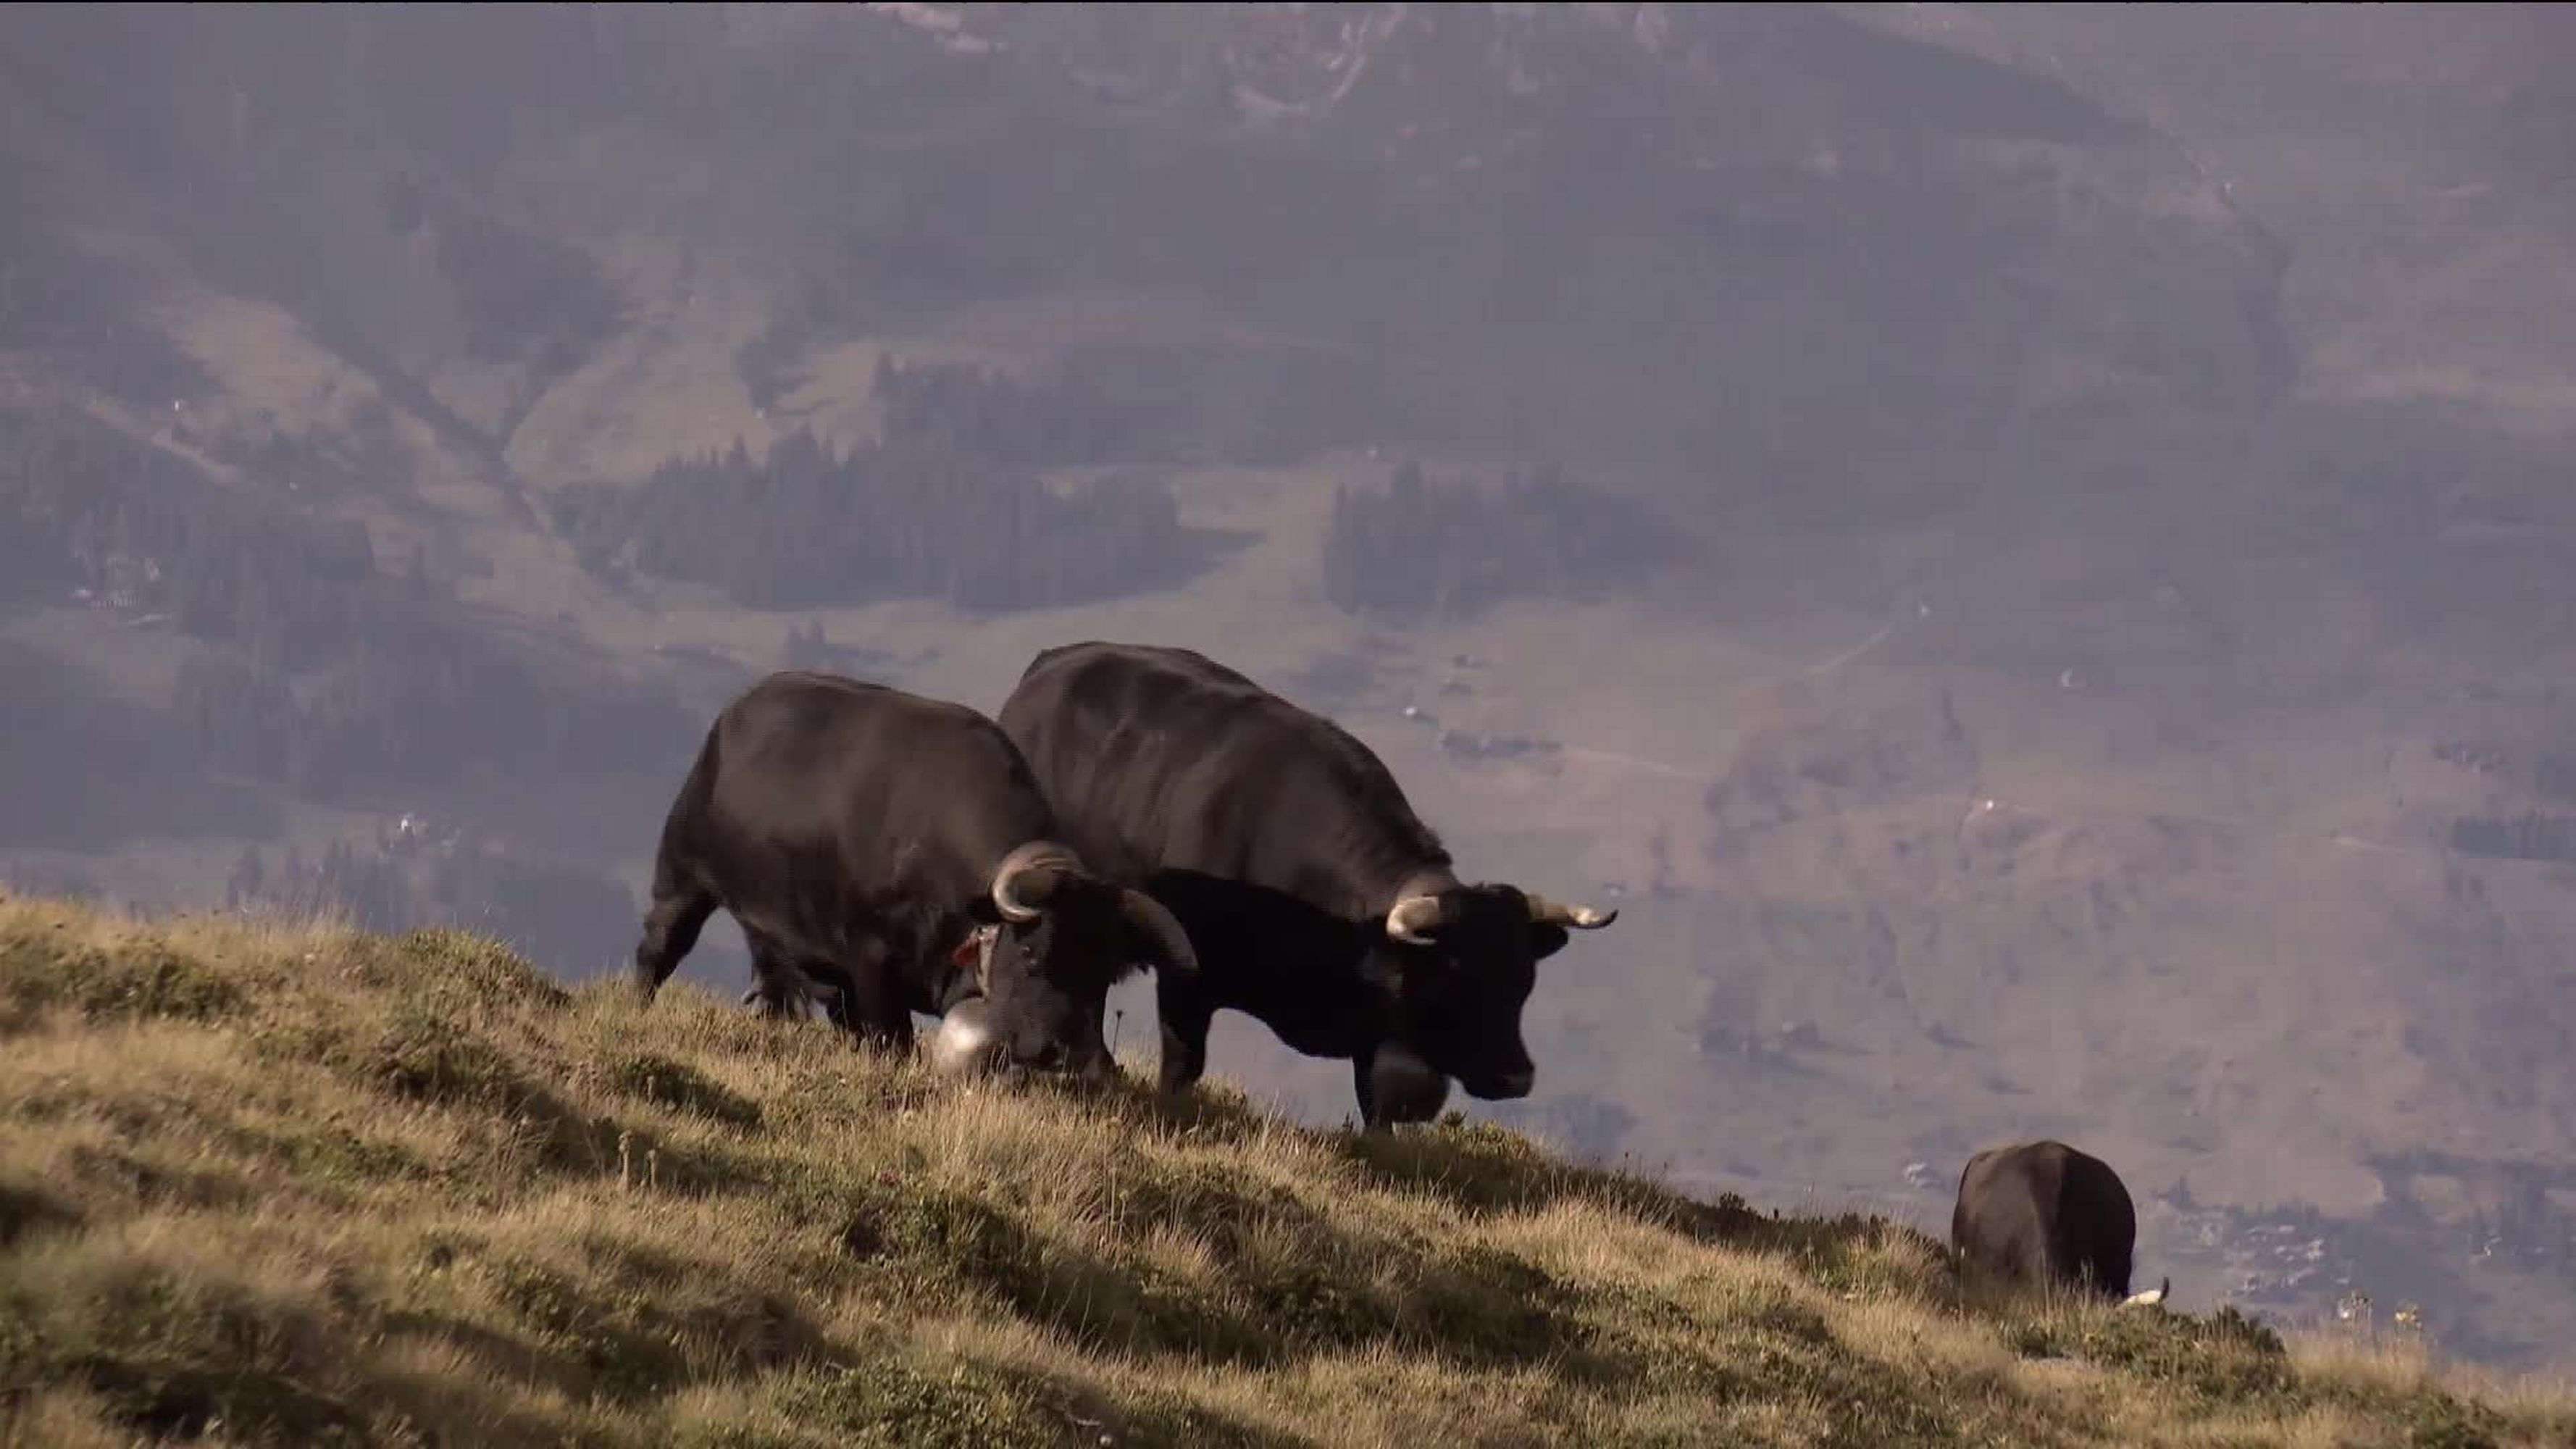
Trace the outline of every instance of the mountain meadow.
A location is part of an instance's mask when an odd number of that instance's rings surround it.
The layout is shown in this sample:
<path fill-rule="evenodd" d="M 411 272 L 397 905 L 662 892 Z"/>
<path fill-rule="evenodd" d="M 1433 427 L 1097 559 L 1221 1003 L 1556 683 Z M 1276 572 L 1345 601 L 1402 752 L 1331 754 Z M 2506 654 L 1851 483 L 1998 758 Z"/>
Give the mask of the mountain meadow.
<path fill-rule="evenodd" d="M 1372 1135 L 1296 1127 L 1221 1089 L 1161 1107 L 1139 1081 L 1081 1101 L 1048 1086 L 959 1085 L 683 986 L 646 1010 L 610 983 L 568 990 L 488 938 L 209 918 L 143 921 L 45 901 L 0 900 L 0 1438 L 66 1449 L 146 1442 L 774 1446 L 1768 1444 L 2545 1444 L 2576 1436 L 2576 1393 L 2505 1385 L 2444 1364 L 2401 1328 L 2290 1343 L 2245 1316 L 2005 1298 L 1963 1289 L 1935 1241 L 1874 1216 L 1802 1218 L 1685 1196 L 1635 1173 L 1571 1165 L 1515 1132 L 1460 1120 Z"/>

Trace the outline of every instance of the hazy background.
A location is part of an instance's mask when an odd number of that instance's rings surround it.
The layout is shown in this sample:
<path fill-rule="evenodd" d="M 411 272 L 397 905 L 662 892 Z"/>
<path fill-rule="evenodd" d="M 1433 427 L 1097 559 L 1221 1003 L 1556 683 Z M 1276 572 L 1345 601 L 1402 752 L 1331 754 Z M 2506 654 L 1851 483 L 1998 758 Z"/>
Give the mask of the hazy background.
<path fill-rule="evenodd" d="M 1552 961 L 1528 1014 L 1540 1083 L 1526 1103 L 1468 1109 L 1784 1207 L 1861 1203 L 1943 1229 L 1959 1163 L 1980 1144 L 2059 1133 L 2113 1160 L 2141 1200 L 2141 1272 L 2173 1274 L 2178 1300 L 2316 1317 L 2348 1287 L 2419 1302 L 2449 1348 L 2524 1363 L 2576 1337 L 2576 704 L 2564 693 L 2576 614 L 2576 16 L 2539 7 L 1378 5 L 1141 7 L 906 5 L 572 8 L 10 7 L 0 17 L 0 848 L 7 886 L 177 907 L 338 904 L 380 928 L 455 920 L 506 934 L 567 978 L 623 968 L 658 821 L 712 711 L 764 670 L 816 663 L 995 710 L 1037 648 L 1092 636 L 1198 646 L 1342 721 L 1380 750 L 1471 873 L 1622 906 L 1621 925 Z M 1212 1066 L 1326 1122 L 1349 1111 L 1348 1075 L 1224 1018 Z M 686 971 L 731 993 L 747 969 L 721 922 Z M 1123 1047 L 1151 1055 L 1150 997 L 1121 991 Z"/>

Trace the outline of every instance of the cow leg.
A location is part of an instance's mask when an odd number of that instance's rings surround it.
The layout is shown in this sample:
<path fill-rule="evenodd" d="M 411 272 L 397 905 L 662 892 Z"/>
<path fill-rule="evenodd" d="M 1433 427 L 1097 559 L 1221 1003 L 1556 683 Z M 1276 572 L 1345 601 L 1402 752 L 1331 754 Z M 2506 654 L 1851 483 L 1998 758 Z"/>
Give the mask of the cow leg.
<path fill-rule="evenodd" d="M 887 948 L 880 942 L 871 942 L 860 948 L 859 954 L 846 971 L 834 973 L 841 976 L 844 989 L 841 1009 L 835 1019 L 852 1035 L 854 1042 L 909 1053 L 916 1039 L 908 1006 L 898 996 L 895 974 L 890 965 Z"/>
<path fill-rule="evenodd" d="M 2105 1251 L 2098 1241 L 2071 1240 L 2061 1230 L 2061 1240 L 2056 1251 L 2057 1260 L 2068 1265 L 2070 1272 L 2081 1279 L 2085 1288 L 2094 1295 L 2114 1300 L 2123 1299 L 2129 1295 L 2130 1272 L 2121 1267 L 2112 1253 Z"/>
<path fill-rule="evenodd" d="M 2023 1281 L 2027 1286 L 2045 1292 L 2058 1288 L 2057 1269 L 2058 1260 L 2046 1229 L 2034 1221 L 2026 1231 L 2020 1243 L 2019 1270 Z"/>
<path fill-rule="evenodd" d="M 824 1003 L 823 1009 L 826 1022 L 837 1031 L 847 1036 L 856 1037 L 856 1029 L 851 1012 L 849 993 L 845 992 Z"/>
<path fill-rule="evenodd" d="M 1376 1097 L 1372 1052 L 1363 1050 L 1352 1057 L 1354 1088 L 1359 1111 L 1361 1129 L 1364 1133 L 1381 1130 L 1386 1126 L 1379 1115 Z"/>
<path fill-rule="evenodd" d="M 1207 1041 L 1214 1010 L 1201 990 L 1167 973 L 1157 972 L 1157 1012 L 1160 1034 L 1159 1092 L 1169 1097 L 1185 1093 L 1198 1082 L 1205 1072 Z"/>
<path fill-rule="evenodd" d="M 665 866 L 657 868 L 652 899 L 633 958 L 633 981 L 639 999 L 649 1004 L 683 958 L 694 948 L 704 924 L 720 902 L 694 882 L 682 880 Z"/>
<path fill-rule="evenodd" d="M 755 984 L 748 1000 L 757 1000 L 764 1016 L 778 1020 L 802 1019 L 807 1013 L 807 1001 L 795 980 L 795 974 L 787 954 L 773 936 L 746 927 L 744 934 L 750 954 Z"/>

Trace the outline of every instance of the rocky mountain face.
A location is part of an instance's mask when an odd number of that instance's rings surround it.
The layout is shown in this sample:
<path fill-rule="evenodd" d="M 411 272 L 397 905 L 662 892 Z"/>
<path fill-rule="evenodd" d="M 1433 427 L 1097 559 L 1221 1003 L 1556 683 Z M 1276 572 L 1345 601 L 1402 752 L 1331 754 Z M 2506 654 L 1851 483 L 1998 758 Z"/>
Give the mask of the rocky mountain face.
<path fill-rule="evenodd" d="M 1870 1193 L 1937 1223 L 1955 1162 L 1992 1139 L 2059 1132 L 2120 1162 L 2182 1292 L 2318 1313 L 2354 1281 L 2425 1298 L 2447 1339 L 2505 1359 L 2575 1326 L 2566 1083 L 2575 721 L 2549 683 L 2566 638 L 2564 290 L 2549 177 L 2558 31 L 2477 23 L 1972 6 L 1405 5 L 1022 6 L 901 4 L 579 8 L 20 8 L 0 31 L 0 661 L 47 688 L 1 701 L 0 849 L 18 889 L 96 887 L 158 904 L 344 900 L 387 928 L 449 918 L 509 930 L 582 975 L 625 952 L 614 918 L 706 711 L 767 667 L 820 663 L 994 708 L 1031 650 L 1072 637 L 1153 637 L 1210 649 L 1350 723 L 1478 868 L 1626 901 L 1619 943 L 1572 951 L 1531 1007 L 1542 1092 L 1492 1114 L 1764 1192 Z M 1221 1024 L 1216 1068 L 1335 1116 L 1347 1077 Z M 1124 995 L 1126 1041 L 1150 1037 L 1149 999 Z"/>

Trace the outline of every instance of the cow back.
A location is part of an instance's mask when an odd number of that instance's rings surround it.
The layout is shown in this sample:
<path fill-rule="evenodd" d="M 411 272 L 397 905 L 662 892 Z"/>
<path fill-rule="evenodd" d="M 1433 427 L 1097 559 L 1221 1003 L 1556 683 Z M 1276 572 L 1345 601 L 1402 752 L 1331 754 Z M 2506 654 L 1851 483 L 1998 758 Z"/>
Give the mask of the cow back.
<path fill-rule="evenodd" d="M 2046 1163 L 2035 1161 L 2024 1146 L 1988 1148 L 1973 1155 L 1962 1171 L 1952 1220 L 1952 1246 L 1972 1265 L 2011 1280 L 2036 1283 L 2047 1277 L 2054 1186 L 2038 1180 L 2047 1172 Z"/>
<path fill-rule="evenodd" d="M 1974 1265 L 2033 1287 L 2089 1276 L 2100 1290 L 2126 1295 L 2135 1229 L 2134 1207 L 2124 1186 L 2105 1161 L 2056 1140 L 2043 1140 L 1981 1150 L 1963 1168 L 1952 1220 L 1952 1246 Z"/>
<path fill-rule="evenodd" d="M 876 684 L 806 671 L 784 671 L 765 678 L 726 708 L 710 731 L 714 763 L 702 844 L 732 897 L 794 917 L 774 924 L 802 938 L 827 936 L 857 908 L 882 909 L 899 902 L 935 915 L 962 908 L 986 888 L 992 868 L 1015 846 L 1051 835 L 1054 817 L 1031 771 L 999 727 L 970 709 Z"/>
<path fill-rule="evenodd" d="M 1449 862 L 1446 850 L 1412 810 L 1392 775 L 1372 751 L 1334 723 L 1272 694 L 1238 672 L 1186 649 L 1093 642 L 1047 650 L 1035 659 L 998 715 L 1000 726 L 1022 752 L 1081 850 L 1132 880 L 1180 874 L 1217 878 L 1289 896 L 1335 916 L 1351 917 L 1384 907 L 1377 898 L 1405 871 Z"/>

